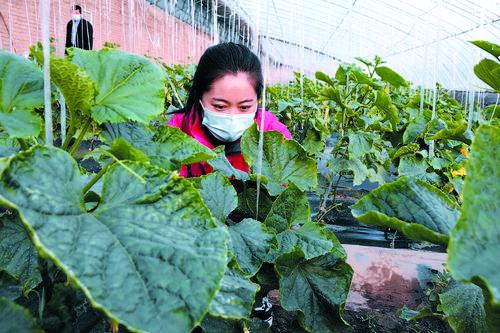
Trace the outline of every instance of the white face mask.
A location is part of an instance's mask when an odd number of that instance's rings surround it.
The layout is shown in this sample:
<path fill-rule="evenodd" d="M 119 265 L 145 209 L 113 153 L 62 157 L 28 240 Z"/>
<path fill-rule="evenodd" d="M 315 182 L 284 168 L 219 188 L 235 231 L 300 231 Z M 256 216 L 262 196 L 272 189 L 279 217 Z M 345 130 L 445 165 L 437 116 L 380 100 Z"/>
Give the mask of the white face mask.
<path fill-rule="evenodd" d="M 204 114 L 202 124 L 206 126 L 215 137 L 220 140 L 226 142 L 233 142 L 240 138 L 245 130 L 249 128 L 254 123 L 255 112 L 230 115 L 219 112 L 212 111 L 205 108 L 200 99 L 200 103 L 204 111 Z"/>
<path fill-rule="evenodd" d="M 74 21 L 80 21 L 81 19 L 81 14 L 73 14 L 72 16 Z"/>

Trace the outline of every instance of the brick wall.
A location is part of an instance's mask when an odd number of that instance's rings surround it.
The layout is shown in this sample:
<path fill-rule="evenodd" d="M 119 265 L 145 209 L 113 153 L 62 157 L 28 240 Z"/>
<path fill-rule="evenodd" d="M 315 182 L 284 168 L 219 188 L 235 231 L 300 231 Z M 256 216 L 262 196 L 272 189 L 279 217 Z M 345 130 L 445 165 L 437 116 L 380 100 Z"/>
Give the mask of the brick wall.
<path fill-rule="evenodd" d="M 61 0 L 53 1 L 45 0 L 50 2 L 51 7 L 50 24 L 50 35 L 54 37 L 57 54 L 62 55 L 64 51 L 64 47 L 67 22 L 71 19 L 71 5 L 80 4 L 83 8 L 83 17 L 92 23 L 94 30 L 94 49 L 100 49 L 106 41 L 119 44 L 121 49 L 140 54 L 146 54 L 162 58 L 168 63 L 188 63 L 197 62 L 205 48 L 213 43 L 212 37 L 199 31 L 195 31 L 191 25 L 187 24 L 142 0 L 84 0 L 76 2 L 72 0 Z M 19 54 L 28 54 L 29 46 L 41 40 L 41 33 L 39 17 L 39 0 L 0 0 L 0 48 Z"/>

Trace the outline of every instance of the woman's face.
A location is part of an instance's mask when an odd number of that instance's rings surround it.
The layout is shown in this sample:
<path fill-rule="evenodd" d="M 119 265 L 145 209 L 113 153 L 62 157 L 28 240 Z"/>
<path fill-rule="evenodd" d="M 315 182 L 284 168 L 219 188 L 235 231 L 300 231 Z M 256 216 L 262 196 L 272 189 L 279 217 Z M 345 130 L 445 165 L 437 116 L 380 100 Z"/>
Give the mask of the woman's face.
<path fill-rule="evenodd" d="M 237 114 L 254 113 L 257 108 L 257 95 L 252 80 L 248 74 L 240 72 L 236 74 L 227 74 L 216 80 L 212 84 L 211 88 L 203 94 L 202 99 L 203 106 L 214 112 L 219 112 L 227 114 Z"/>

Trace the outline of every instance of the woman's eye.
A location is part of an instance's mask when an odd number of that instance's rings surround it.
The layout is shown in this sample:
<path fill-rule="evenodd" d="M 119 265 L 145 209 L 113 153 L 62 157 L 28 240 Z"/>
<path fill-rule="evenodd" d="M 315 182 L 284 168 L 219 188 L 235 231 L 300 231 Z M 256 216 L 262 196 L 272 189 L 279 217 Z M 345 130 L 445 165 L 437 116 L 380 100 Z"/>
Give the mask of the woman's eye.
<path fill-rule="evenodd" d="M 224 108 L 224 106 L 222 105 L 213 105 L 216 110 L 223 110 Z"/>
<path fill-rule="evenodd" d="M 240 108 L 241 110 L 246 111 L 250 110 L 251 106 L 241 106 Z"/>

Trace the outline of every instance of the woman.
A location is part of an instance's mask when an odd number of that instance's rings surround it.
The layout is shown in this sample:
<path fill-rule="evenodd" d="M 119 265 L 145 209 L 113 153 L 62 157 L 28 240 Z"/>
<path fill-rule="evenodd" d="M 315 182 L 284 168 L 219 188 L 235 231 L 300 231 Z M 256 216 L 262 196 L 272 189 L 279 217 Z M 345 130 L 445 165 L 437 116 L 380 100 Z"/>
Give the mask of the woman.
<path fill-rule="evenodd" d="M 264 117 L 264 131 L 276 130 L 282 133 L 287 139 L 291 139 L 291 135 L 287 128 L 272 113 L 258 109 L 258 102 L 263 89 L 263 76 L 260 62 L 256 55 L 243 45 L 232 43 L 223 43 L 208 48 L 201 57 L 193 79 L 186 106 L 173 116 L 167 125 L 179 128 L 184 132 L 197 140 L 202 144 L 212 149 L 224 144 L 227 159 L 237 169 L 248 172 L 249 169 L 243 158 L 240 148 L 240 139 L 244 131 L 255 122 L 260 127 L 261 117 Z M 211 172 L 212 168 L 209 164 L 202 162 L 181 167 L 180 175 L 186 177 L 197 177 Z"/>

